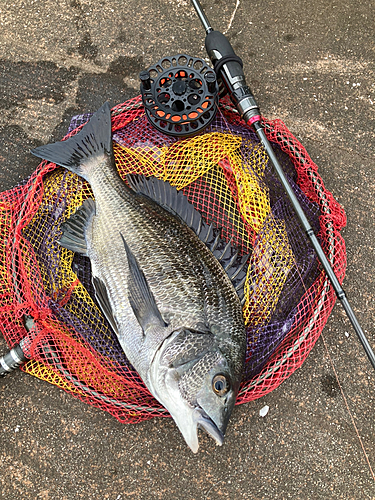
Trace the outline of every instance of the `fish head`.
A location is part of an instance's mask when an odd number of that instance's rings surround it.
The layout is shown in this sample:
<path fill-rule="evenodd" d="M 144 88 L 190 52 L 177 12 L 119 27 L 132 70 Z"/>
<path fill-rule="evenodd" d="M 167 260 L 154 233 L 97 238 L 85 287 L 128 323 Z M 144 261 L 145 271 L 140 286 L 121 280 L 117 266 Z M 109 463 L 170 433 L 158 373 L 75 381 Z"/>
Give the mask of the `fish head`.
<path fill-rule="evenodd" d="M 230 416 L 234 407 L 241 379 L 241 372 L 233 368 L 231 361 L 218 344 L 217 340 L 212 334 L 188 329 L 184 329 L 176 332 L 170 337 L 154 359 L 150 376 L 153 392 L 156 397 L 170 413 L 188 445 L 195 454 L 198 450 L 198 428 L 203 429 L 215 440 L 218 445 L 222 445 Z"/>

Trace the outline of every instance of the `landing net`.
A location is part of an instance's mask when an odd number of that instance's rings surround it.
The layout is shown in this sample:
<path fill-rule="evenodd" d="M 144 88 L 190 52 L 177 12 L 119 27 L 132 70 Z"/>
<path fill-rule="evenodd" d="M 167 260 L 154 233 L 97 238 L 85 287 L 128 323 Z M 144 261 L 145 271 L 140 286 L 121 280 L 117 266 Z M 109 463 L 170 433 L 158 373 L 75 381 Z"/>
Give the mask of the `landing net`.
<path fill-rule="evenodd" d="M 303 363 L 321 333 L 335 302 L 335 294 L 257 138 L 225 100 L 220 101 L 219 110 L 210 127 L 195 137 L 183 139 L 169 137 L 152 128 L 147 121 L 141 100 L 138 96 L 112 109 L 112 126 L 116 164 L 122 178 L 131 173 L 157 176 L 182 190 L 206 221 L 221 229 L 222 238 L 236 246 L 242 254 L 251 253 L 245 288 L 244 318 L 247 330 L 246 364 L 237 404 L 254 400 L 275 389 Z M 137 422 L 157 416 L 169 416 L 168 412 L 152 397 L 127 359 L 95 299 L 89 260 L 58 245 L 62 223 L 92 194 L 89 185 L 76 175 L 51 163 L 42 162 L 30 178 L 11 190 L 0 194 L 0 328 L 10 348 L 22 340 L 23 351 L 31 360 L 23 366 L 24 371 L 58 386 L 81 400 L 107 411 L 124 423 Z M 325 188 L 317 169 L 304 148 L 280 120 L 268 121 L 264 119 L 263 124 L 279 160 L 340 282 L 344 279 L 346 264 L 345 245 L 340 233 L 346 222 L 344 211 Z M 73 118 L 69 135 L 74 135 L 88 119 L 87 115 Z"/>

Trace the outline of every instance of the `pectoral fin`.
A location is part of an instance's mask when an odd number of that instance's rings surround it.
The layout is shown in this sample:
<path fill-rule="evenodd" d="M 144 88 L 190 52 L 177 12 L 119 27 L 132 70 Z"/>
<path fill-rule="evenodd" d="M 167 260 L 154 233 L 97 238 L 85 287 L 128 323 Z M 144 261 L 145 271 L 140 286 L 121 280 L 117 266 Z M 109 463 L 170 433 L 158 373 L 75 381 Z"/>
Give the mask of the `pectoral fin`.
<path fill-rule="evenodd" d="M 145 335 L 149 329 L 157 327 L 165 328 L 167 325 L 164 321 L 158 308 L 151 290 L 150 289 L 145 276 L 136 259 L 126 242 L 122 234 L 120 233 L 125 249 L 127 257 L 129 269 L 128 292 L 129 301 L 135 315 Z"/>

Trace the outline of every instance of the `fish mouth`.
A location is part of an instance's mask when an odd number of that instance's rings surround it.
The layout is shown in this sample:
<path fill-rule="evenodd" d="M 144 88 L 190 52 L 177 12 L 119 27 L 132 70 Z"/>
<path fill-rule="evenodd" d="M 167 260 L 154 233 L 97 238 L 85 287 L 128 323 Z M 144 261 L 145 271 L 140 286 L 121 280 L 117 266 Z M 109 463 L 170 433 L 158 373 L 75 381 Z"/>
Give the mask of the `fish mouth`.
<path fill-rule="evenodd" d="M 195 407 L 194 409 L 189 411 L 182 416 L 177 417 L 172 415 L 184 438 L 188 446 L 189 446 L 193 453 L 197 453 L 199 447 L 198 434 L 198 429 L 202 429 L 211 437 L 216 441 L 217 445 L 221 446 L 224 441 L 224 434 L 209 416 L 205 413 L 203 409 L 199 407 Z"/>
<path fill-rule="evenodd" d="M 187 444 L 193 453 L 197 453 L 199 448 L 198 433 L 198 429 L 204 430 L 220 446 L 223 444 L 227 421 L 216 423 L 203 408 L 205 405 L 198 401 L 191 404 L 182 397 L 178 383 L 179 377 L 176 369 L 171 369 L 162 362 L 162 357 L 168 345 L 170 345 L 182 331 L 175 331 L 165 338 L 161 347 L 157 350 L 151 363 L 150 374 L 148 386 L 151 392 L 169 412 Z"/>
<path fill-rule="evenodd" d="M 197 420 L 197 427 L 203 430 L 216 441 L 216 442 L 220 447 L 224 441 L 224 435 L 222 431 L 218 427 L 210 417 L 206 414 L 202 408 L 198 408 L 199 416 Z"/>

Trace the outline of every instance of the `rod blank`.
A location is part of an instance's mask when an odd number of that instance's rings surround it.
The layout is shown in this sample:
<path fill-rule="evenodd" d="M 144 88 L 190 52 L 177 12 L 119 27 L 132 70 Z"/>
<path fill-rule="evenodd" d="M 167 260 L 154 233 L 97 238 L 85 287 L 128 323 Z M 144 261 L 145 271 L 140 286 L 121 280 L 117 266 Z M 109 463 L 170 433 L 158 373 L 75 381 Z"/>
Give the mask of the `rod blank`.
<path fill-rule="evenodd" d="M 242 118 L 253 127 L 257 135 L 264 147 L 277 175 L 316 253 L 319 260 L 359 339 L 374 369 L 375 369 L 375 355 L 353 311 L 328 259 L 325 254 L 293 190 L 290 185 L 267 137 L 260 121 L 260 112 L 253 95 L 246 83 L 244 74 L 240 65 L 236 63 L 236 56 L 229 42 L 223 34 L 213 30 L 198 0 L 191 0 L 206 32 L 206 48 L 212 62 L 216 68 L 220 68 L 217 76 L 221 78 L 227 90 Z M 222 63 L 218 64 L 221 59 Z"/>

